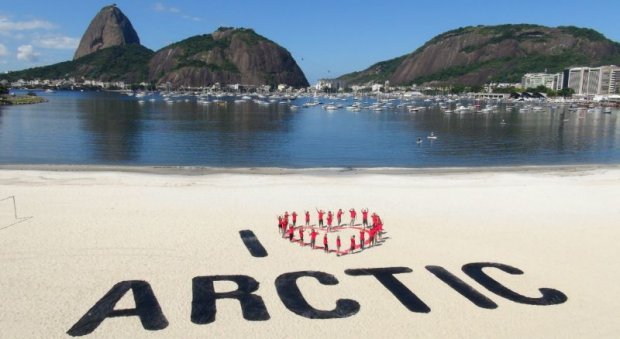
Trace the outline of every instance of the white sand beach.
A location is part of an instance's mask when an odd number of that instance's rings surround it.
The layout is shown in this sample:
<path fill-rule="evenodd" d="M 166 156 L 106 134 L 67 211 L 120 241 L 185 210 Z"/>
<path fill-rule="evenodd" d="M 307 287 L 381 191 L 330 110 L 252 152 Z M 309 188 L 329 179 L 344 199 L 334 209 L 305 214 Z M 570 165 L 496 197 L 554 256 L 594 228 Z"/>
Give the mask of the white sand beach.
<path fill-rule="evenodd" d="M 616 337 L 620 331 L 620 249 L 620 166 L 466 170 L 261 170 L 231 171 L 136 170 L 80 168 L 24 168 L 4 166 L 0 171 L 0 199 L 15 196 L 15 212 L 12 198 L 0 201 L 0 338 L 48 338 L 69 337 L 67 333 L 117 282 L 139 280 L 148 282 L 168 323 L 162 330 L 145 330 L 138 316 L 108 317 L 87 336 L 98 338 L 153 338 L 244 337 L 269 338 L 333 337 L 380 337 L 595 338 Z M 310 210 L 313 225 L 316 221 L 315 207 L 333 211 L 352 207 L 378 213 L 385 223 L 384 243 L 364 251 L 339 257 L 282 240 L 277 231 L 276 216 L 285 212 Z M 244 320 L 238 300 L 218 299 L 216 321 L 204 325 L 192 322 L 192 278 L 223 275 L 248 275 L 260 284 L 255 294 L 261 296 L 270 319 L 261 321 Z M 282 274 L 301 271 L 318 271 L 333 275 L 339 283 L 327 286 L 308 276 L 296 281 L 307 303 L 317 310 L 334 310 L 337 299 L 353 299 L 360 309 L 347 317 L 334 319 L 311 319 L 294 313 L 282 302 L 274 281 Z M 521 269 L 525 274 L 510 274 L 494 267 L 483 271 L 512 291 L 534 299 L 541 296 L 540 288 L 552 288 L 564 294 L 568 300 L 554 305 L 533 305 L 515 302 L 490 291 L 462 271 L 462 266 L 471 263 L 499 263 Z M 344 273 L 346 269 L 408 267 L 412 272 L 393 275 L 430 308 L 430 312 L 412 312 L 373 276 L 355 276 Z M 498 305 L 495 309 L 478 307 L 425 268 L 439 265 Z M 239 230 L 252 230 L 269 255 L 253 258 L 239 236 Z M 115 310 L 136 308 L 131 290 L 116 305 Z M 235 291 L 238 286 L 231 281 L 214 282 L 216 292 Z"/>

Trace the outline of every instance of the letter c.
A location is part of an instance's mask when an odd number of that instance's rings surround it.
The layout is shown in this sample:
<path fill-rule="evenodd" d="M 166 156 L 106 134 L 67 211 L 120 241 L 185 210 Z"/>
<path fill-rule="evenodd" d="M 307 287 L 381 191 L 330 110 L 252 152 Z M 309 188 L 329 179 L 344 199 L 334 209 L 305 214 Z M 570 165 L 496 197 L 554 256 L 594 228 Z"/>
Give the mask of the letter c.
<path fill-rule="evenodd" d="M 361 307 L 357 301 L 349 299 L 338 299 L 336 302 L 336 308 L 328 311 L 324 310 L 318 310 L 312 307 L 304 298 L 296 282 L 298 278 L 305 277 L 314 277 L 321 285 L 338 285 L 338 281 L 333 275 L 318 271 L 302 271 L 298 272 L 285 273 L 277 277 L 275 281 L 277 292 L 285 307 L 294 313 L 303 317 L 311 319 L 322 319 L 345 318 L 356 314 Z"/>
<path fill-rule="evenodd" d="M 463 272 L 493 293 L 512 301 L 525 304 L 534 305 L 552 305 L 564 303 L 568 300 L 567 296 L 559 290 L 548 288 L 539 288 L 542 296 L 537 298 L 528 297 L 515 292 L 504 286 L 483 272 L 483 268 L 491 267 L 499 269 L 510 274 L 523 274 L 524 272 L 517 268 L 507 265 L 499 263 L 470 263 L 462 267 Z"/>

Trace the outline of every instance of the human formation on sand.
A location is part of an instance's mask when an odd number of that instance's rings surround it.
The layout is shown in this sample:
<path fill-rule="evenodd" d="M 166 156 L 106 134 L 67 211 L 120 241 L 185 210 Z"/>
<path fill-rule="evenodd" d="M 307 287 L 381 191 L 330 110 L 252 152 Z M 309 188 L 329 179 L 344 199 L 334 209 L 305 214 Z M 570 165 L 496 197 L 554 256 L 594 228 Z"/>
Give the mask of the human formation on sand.
<path fill-rule="evenodd" d="M 364 208 L 360 210 L 361 216 L 361 224 L 356 223 L 357 219 L 358 213 L 354 208 L 349 209 L 350 222 L 344 224 L 342 217 L 345 213 L 342 209 L 338 209 L 335 213 L 316 208 L 317 218 L 316 224 L 311 224 L 310 211 L 304 210 L 304 225 L 297 226 L 297 221 L 298 215 L 296 211 L 289 212 L 287 211 L 282 215 L 277 215 L 279 233 L 283 238 L 287 239 L 291 242 L 299 243 L 301 247 L 309 245 L 311 249 L 318 249 L 322 250 L 326 253 L 335 253 L 339 256 L 352 253 L 358 250 L 361 251 L 368 247 L 375 246 L 378 242 L 383 241 L 382 235 L 383 233 L 383 222 L 380 216 L 376 213 L 370 213 L 371 223 L 368 222 L 369 212 L 369 208 Z M 359 232 L 359 239 L 353 233 L 350 238 L 350 247 L 342 249 L 342 241 L 338 232 L 343 230 L 346 230 Z M 317 237 L 323 233 L 322 246 L 316 244 Z M 330 239 L 335 239 L 335 249 L 330 249 Z M 337 222 L 334 225 L 334 216 Z M 307 232 L 308 238 L 304 237 Z"/>

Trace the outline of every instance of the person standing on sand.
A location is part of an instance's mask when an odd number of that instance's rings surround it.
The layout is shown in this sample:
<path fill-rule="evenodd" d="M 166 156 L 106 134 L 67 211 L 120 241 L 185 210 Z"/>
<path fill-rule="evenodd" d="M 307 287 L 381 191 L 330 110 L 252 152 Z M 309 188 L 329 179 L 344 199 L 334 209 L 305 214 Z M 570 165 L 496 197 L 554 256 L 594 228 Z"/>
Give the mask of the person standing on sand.
<path fill-rule="evenodd" d="M 293 226 L 296 226 L 297 216 L 297 214 L 294 210 L 291 215 L 292 217 L 292 222 Z"/>
<path fill-rule="evenodd" d="M 282 216 L 277 216 L 278 222 L 278 230 L 279 234 L 281 234 L 284 238 L 284 230 L 282 229 L 283 225 Z"/>
<path fill-rule="evenodd" d="M 383 225 L 382 221 L 378 215 L 377 216 L 377 220 L 376 233 L 378 237 L 378 240 L 382 240 L 382 235 Z"/>
<path fill-rule="evenodd" d="M 318 214 L 318 223 L 319 227 L 323 227 L 324 223 L 323 222 L 323 215 L 326 213 L 322 210 L 320 210 L 316 209 Z"/>
<path fill-rule="evenodd" d="M 341 240 L 338 234 L 336 241 L 337 252 L 337 256 L 340 256 Z"/>
<path fill-rule="evenodd" d="M 285 211 L 284 218 L 287 225 L 289 224 L 289 215 L 288 211 Z"/>
<path fill-rule="evenodd" d="M 328 245 L 328 240 L 327 233 L 325 233 L 323 238 L 323 242 L 324 252 L 327 253 L 329 252 Z"/>
<path fill-rule="evenodd" d="M 350 225 L 350 226 L 354 226 L 355 225 L 356 213 L 355 209 L 353 208 L 352 208 L 349 210 L 351 218 Z"/>
<path fill-rule="evenodd" d="M 353 253 L 355 250 L 356 245 L 354 244 L 356 244 L 355 239 L 355 235 L 353 235 L 351 236 L 350 253 Z"/>
<path fill-rule="evenodd" d="M 311 249 L 315 249 L 315 245 L 316 237 L 318 233 L 313 228 L 311 232 L 310 231 L 310 236 L 311 242 L 310 240 Z"/>
<path fill-rule="evenodd" d="M 300 246 L 304 246 L 304 231 L 303 227 L 299 227 L 298 232 L 299 234 Z"/>
<path fill-rule="evenodd" d="M 361 229 L 363 230 L 360 230 L 360 246 L 361 250 L 364 250 L 365 234 L 365 230 Z"/>
<path fill-rule="evenodd" d="M 310 215 L 309 211 L 305 211 L 305 226 L 309 226 L 310 219 Z"/>
<path fill-rule="evenodd" d="M 371 215 L 372 221 L 372 227 L 374 227 L 376 225 L 377 215 L 378 214 L 374 213 Z"/>
<path fill-rule="evenodd" d="M 294 232 L 294 228 L 291 224 L 288 229 L 288 233 L 289 241 L 292 242 L 293 242 Z"/>
<path fill-rule="evenodd" d="M 341 224 L 341 218 L 344 213 L 341 208 L 337 212 L 337 225 L 340 226 Z"/>
<path fill-rule="evenodd" d="M 327 230 L 330 231 L 332 227 L 333 217 L 333 215 L 331 211 L 329 211 L 327 215 Z"/>
<path fill-rule="evenodd" d="M 368 208 L 361 210 L 363 218 L 363 227 L 368 227 Z"/>
<path fill-rule="evenodd" d="M 375 227 L 372 227 L 369 231 L 369 246 L 374 246 L 375 242 L 375 237 L 376 231 Z"/>

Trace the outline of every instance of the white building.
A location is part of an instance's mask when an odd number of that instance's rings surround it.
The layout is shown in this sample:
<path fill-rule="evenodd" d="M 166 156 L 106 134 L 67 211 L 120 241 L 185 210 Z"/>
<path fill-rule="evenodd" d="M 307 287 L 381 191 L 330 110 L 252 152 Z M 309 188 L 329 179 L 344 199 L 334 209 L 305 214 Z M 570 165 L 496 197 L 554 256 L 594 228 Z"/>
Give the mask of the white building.
<path fill-rule="evenodd" d="M 315 89 L 319 91 L 325 90 L 326 89 L 330 89 L 332 88 L 332 84 L 330 81 L 324 80 L 318 80 L 318 81 L 315 85 Z"/>
<path fill-rule="evenodd" d="M 521 84 L 523 88 L 535 88 L 541 85 L 553 90 L 558 90 L 562 88 L 563 78 L 563 73 L 547 74 L 549 73 L 526 73 L 522 78 Z"/>
<path fill-rule="evenodd" d="M 574 90 L 577 95 L 591 96 L 596 95 L 606 95 L 618 93 L 620 86 L 620 67 L 612 65 L 593 68 L 587 67 L 576 67 L 568 70 L 568 87 Z"/>

